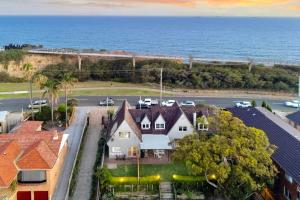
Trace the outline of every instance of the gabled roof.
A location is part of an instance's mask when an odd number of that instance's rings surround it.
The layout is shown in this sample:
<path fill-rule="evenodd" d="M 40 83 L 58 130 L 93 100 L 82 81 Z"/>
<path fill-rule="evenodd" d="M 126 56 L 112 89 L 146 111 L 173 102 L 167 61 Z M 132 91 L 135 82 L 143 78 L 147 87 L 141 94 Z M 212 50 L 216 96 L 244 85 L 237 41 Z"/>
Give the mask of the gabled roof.
<path fill-rule="evenodd" d="M 115 134 L 110 132 L 112 131 L 111 130 L 115 123 L 116 124 L 117 122 L 117 128 L 124 122 L 122 121 L 126 121 L 127 123 L 138 137 L 141 141 L 142 137 L 141 132 L 139 128 L 134 121 L 130 113 L 129 112 L 130 105 L 129 104 L 127 101 L 124 101 L 121 107 L 117 113 L 116 116 L 113 121 L 110 125 L 109 129 L 109 133 L 111 134 Z M 110 135 L 110 137 L 113 136 L 111 135 Z"/>
<path fill-rule="evenodd" d="M 278 147 L 272 156 L 272 158 L 288 175 L 292 177 L 294 181 L 300 184 L 300 141 L 297 137 L 297 132 L 299 135 L 299 132 L 288 124 L 281 120 L 275 115 L 270 112 L 253 108 L 229 108 L 229 112 L 230 111 L 237 117 L 244 121 L 245 125 L 251 126 L 263 130 L 267 135 L 271 144 L 272 144 Z"/>
<path fill-rule="evenodd" d="M 296 111 L 298 112 L 295 112 L 286 116 L 288 119 L 299 125 L 300 125 L 300 111 Z"/>

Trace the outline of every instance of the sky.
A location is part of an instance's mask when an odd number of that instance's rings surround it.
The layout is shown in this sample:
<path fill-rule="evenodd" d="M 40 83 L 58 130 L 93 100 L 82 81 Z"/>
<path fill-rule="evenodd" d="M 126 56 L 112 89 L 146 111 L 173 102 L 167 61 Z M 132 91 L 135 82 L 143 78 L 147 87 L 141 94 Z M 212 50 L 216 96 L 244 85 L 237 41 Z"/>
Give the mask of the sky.
<path fill-rule="evenodd" d="M 116 16 L 257 16 L 288 17 L 300 17 L 300 0 L 0 0 L 0 15 L 93 15 Z"/>

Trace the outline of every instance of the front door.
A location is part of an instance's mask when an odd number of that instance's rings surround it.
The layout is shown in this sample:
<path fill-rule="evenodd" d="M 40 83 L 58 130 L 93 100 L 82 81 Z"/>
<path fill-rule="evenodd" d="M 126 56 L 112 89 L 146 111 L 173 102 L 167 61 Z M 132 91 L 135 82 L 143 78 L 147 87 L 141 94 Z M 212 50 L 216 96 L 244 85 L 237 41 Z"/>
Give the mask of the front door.
<path fill-rule="evenodd" d="M 136 157 L 137 155 L 137 147 L 130 147 L 128 153 L 128 157 Z"/>
<path fill-rule="evenodd" d="M 29 191 L 21 191 L 17 193 L 17 200 L 31 200 L 31 192 Z"/>

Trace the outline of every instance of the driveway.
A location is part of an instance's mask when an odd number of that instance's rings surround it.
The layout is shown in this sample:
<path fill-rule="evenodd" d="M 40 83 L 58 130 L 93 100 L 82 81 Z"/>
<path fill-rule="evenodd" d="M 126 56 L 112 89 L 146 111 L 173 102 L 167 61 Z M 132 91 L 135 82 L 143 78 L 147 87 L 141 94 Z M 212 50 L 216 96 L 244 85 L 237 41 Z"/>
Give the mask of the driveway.
<path fill-rule="evenodd" d="M 102 131 L 101 120 L 102 116 L 106 114 L 106 109 L 97 107 L 91 109 L 90 116 L 90 122 L 87 133 L 84 143 L 83 152 L 81 160 L 79 169 L 79 173 L 77 177 L 77 182 L 74 193 L 72 199 L 75 200 L 88 200 L 90 197 L 90 192 L 92 185 L 92 178 L 94 173 L 94 169 L 93 169 L 96 159 L 98 146 L 98 142 L 101 137 L 101 129 Z"/>
<path fill-rule="evenodd" d="M 76 109 L 75 118 L 72 124 L 66 129 L 64 133 L 69 135 L 68 141 L 69 145 L 68 153 L 67 154 L 64 163 L 64 165 L 57 183 L 55 192 L 52 198 L 54 200 L 65 200 L 65 196 L 68 194 L 68 190 L 69 182 L 72 171 L 73 166 L 75 161 L 76 161 L 76 154 L 78 149 L 80 145 L 80 141 L 83 133 L 84 125 L 87 115 L 89 108 L 85 107 L 80 107 Z"/>

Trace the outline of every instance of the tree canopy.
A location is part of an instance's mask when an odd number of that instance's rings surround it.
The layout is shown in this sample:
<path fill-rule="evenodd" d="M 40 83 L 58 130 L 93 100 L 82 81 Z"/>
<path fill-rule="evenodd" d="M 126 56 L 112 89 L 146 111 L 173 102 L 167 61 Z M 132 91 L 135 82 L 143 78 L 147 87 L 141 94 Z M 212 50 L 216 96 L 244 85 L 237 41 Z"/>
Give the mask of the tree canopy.
<path fill-rule="evenodd" d="M 251 196 L 254 192 L 259 192 L 268 184 L 272 184 L 274 178 L 276 174 L 277 170 L 272 161 L 271 156 L 274 151 L 275 147 L 270 144 L 266 135 L 263 131 L 251 127 L 247 127 L 242 121 L 237 118 L 233 117 L 231 113 L 227 111 L 220 111 L 213 117 L 209 118 L 209 128 L 215 133 L 211 134 L 196 134 L 188 136 L 179 141 L 179 146 L 175 151 L 173 155 L 173 160 L 180 162 L 184 161 L 187 166 L 193 175 L 204 176 L 207 182 L 214 187 L 216 192 L 222 195 L 226 198 L 237 200 L 246 199 Z"/>

